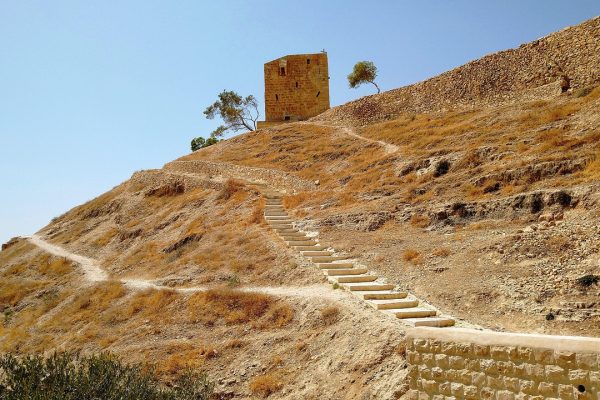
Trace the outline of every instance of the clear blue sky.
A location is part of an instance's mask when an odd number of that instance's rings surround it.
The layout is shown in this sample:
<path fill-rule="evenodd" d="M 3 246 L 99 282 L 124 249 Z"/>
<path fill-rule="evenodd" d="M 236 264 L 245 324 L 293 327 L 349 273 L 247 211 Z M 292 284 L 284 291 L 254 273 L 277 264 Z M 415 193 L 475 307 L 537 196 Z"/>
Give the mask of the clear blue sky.
<path fill-rule="evenodd" d="M 165 163 L 188 152 L 191 138 L 209 133 L 220 123 L 204 119 L 202 112 L 222 89 L 233 89 L 244 95 L 253 94 L 263 101 L 263 63 L 285 54 L 317 52 L 325 48 L 329 54 L 332 104 L 337 105 L 374 91 L 371 87 L 349 90 L 345 78 L 357 60 L 372 60 L 379 67 L 379 85 L 385 90 L 422 80 L 491 52 L 515 46 L 600 14 L 600 0 L 480 1 L 272 1 L 90 1 L 0 0 L 0 168 L 2 180 L 0 203 L 0 242 L 14 235 L 31 234 L 48 223 L 50 219 L 124 181 L 136 170 L 161 167 Z"/>

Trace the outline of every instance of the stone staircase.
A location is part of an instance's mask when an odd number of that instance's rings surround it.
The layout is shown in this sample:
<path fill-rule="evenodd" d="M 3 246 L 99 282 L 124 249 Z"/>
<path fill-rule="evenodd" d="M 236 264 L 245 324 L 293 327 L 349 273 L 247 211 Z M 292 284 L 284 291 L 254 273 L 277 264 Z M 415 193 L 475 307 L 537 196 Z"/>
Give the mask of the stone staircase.
<path fill-rule="evenodd" d="M 424 305 L 420 305 L 420 301 L 406 292 L 395 290 L 395 285 L 386 283 L 379 277 L 369 272 L 367 268 L 356 267 L 349 257 L 336 255 L 335 251 L 294 228 L 294 224 L 283 207 L 281 195 L 272 193 L 262 193 L 266 200 L 264 211 L 264 217 L 266 221 L 288 246 L 293 248 L 313 263 L 317 268 L 321 269 L 330 282 L 351 292 L 376 309 L 400 319 L 412 326 L 446 327 L 455 325 L 454 319 L 436 315 L 437 311 Z"/>

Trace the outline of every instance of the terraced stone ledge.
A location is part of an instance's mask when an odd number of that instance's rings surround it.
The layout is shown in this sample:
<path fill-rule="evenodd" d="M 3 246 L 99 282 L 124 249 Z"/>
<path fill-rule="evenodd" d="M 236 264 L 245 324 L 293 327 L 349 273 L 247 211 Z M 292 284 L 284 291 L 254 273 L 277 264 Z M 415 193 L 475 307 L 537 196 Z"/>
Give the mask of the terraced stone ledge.
<path fill-rule="evenodd" d="M 250 182 L 255 183 L 269 184 L 279 188 L 283 189 L 288 193 L 293 193 L 297 191 L 313 190 L 317 187 L 313 182 L 305 180 L 281 170 L 261 168 L 234 164 L 223 162 L 214 162 L 202 160 L 173 161 L 164 165 L 163 169 L 168 170 L 198 174 L 203 174 L 209 176 L 221 176 L 227 178 L 233 178 Z"/>

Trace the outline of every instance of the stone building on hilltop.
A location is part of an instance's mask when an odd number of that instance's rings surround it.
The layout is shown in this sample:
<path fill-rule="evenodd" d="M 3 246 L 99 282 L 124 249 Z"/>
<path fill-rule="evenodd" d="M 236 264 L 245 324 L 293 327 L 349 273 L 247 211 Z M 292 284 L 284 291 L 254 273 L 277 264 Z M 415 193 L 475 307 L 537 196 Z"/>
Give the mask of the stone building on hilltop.
<path fill-rule="evenodd" d="M 265 95 L 265 109 L 266 121 L 258 121 L 258 128 L 263 128 L 290 121 L 297 121 L 304 120 L 317 115 L 330 108 L 329 91 L 328 59 L 326 52 L 312 54 L 288 55 L 269 62 L 264 65 Z"/>

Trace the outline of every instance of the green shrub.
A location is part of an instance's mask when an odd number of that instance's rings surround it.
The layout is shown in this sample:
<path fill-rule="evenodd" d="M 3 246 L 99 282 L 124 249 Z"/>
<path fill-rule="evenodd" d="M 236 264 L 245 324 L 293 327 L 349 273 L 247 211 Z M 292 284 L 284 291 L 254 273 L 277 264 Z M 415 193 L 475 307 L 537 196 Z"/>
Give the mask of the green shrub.
<path fill-rule="evenodd" d="M 204 137 L 200 137 L 194 138 L 191 142 L 191 150 L 194 151 L 210 146 L 219 142 L 220 140 L 215 137 L 212 137 L 212 136 L 207 139 L 202 138 Z"/>
<path fill-rule="evenodd" d="M 138 364 L 130 365 L 124 364 L 116 357 L 107 353 L 89 356 L 81 356 L 76 353 L 56 353 L 46 358 L 37 355 L 19 358 L 10 354 L 0 357 L 0 400 L 32 399 L 59 400 L 114 399 L 131 400 L 135 399 L 186 400 L 208 400 L 212 393 L 213 387 L 205 376 L 186 371 L 175 383 L 172 387 L 167 388 L 160 383 L 149 367 Z"/>
<path fill-rule="evenodd" d="M 205 146 L 206 141 L 207 140 L 202 137 L 198 137 L 191 140 L 191 150 L 194 151 L 195 151 Z"/>

